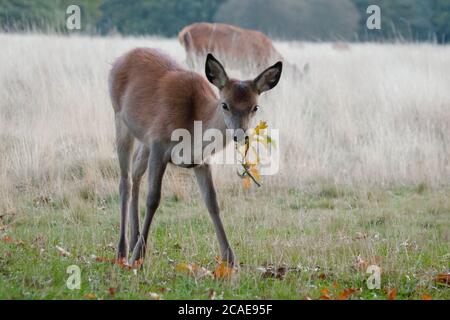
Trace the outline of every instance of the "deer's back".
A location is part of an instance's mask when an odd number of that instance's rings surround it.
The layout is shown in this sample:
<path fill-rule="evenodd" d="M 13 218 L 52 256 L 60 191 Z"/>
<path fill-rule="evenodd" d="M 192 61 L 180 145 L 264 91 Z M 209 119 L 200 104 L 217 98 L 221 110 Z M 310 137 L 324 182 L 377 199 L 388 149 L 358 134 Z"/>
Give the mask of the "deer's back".
<path fill-rule="evenodd" d="M 169 139 L 173 130 L 180 128 L 190 129 L 194 120 L 201 120 L 205 117 L 211 116 L 213 110 L 207 108 L 209 101 L 215 100 L 215 94 L 205 79 L 193 72 L 185 70 L 175 61 L 160 51 L 153 49 L 135 49 L 116 60 L 110 74 L 109 86 L 111 98 L 114 110 L 138 139 L 145 140 L 150 136 L 161 140 Z"/>
<path fill-rule="evenodd" d="M 258 65 L 265 65 L 271 62 L 271 60 L 280 60 L 281 56 L 273 45 L 271 40 L 265 35 L 258 31 L 243 29 L 235 26 L 223 24 L 197 23 L 186 27 L 179 33 L 179 41 L 185 48 L 188 53 L 197 55 L 209 52 L 222 57 L 228 60 L 254 63 Z"/>

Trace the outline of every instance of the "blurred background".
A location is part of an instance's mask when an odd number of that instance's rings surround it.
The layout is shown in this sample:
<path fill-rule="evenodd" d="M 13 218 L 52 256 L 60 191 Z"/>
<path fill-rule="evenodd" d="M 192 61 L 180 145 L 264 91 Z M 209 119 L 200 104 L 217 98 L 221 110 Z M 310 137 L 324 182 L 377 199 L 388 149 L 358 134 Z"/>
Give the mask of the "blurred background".
<path fill-rule="evenodd" d="M 137 0 L 133 1 L 121 0 L 0 0 L 0 28 L 4 31 L 27 31 L 31 30 L 44 31 L 68 32 L 65 27 L 66 10 L 69 5 L 76 4 L 80 6 L 82 11 L 82 32 L 90 34 L 154 35 L 173 37 L 185 26 L 194 22 L 204 21 L 209 22 L 224 22 L 262 31 L 277 39 L 284 40 L 329 41 L 341 40 L 352 41 L 430 41 L 447 44 L 450 40 L 450 0 L 266 0 Z M 382 9 L 382 30 L 369 30 L 365 27 L 368 16 L 366 10 L 369 5 L 379 5 Z"/>

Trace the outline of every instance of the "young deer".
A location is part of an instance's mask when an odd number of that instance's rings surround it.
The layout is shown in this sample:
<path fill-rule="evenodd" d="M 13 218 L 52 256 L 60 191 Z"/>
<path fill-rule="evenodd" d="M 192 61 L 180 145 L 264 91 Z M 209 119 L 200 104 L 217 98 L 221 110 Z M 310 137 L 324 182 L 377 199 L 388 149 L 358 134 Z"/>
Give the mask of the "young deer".
<path fill-rule="evenodd" d="M 241 132 L 248 130 L 249 122 L 258 109 L 258 98 L 260 94 L 275 87 L 279 81 L 282 71 L 282 62 L 278 63 L 264 71 L 255 80 L 241 81 L 230 79 L 219 61 L 209 54 L 206 61 L 206 78 L 221 91 L 219 99 L 206 80 L 197 73 L 185 70 L 169 57 L 160 51 L 152 49 L 134 49 L 116 61 L 111 71 L 109 82 L 110 94 L 115 115 L 117 150 L 120 167 L 120 202 L 121 212 L 120 235 L 117 254 L 119 259 L 125 259 L 127 255 L 126 225 L 129 209 L 130 225 L 130 265 L 144 257 L 150 225 L 160 202 L 162 180 L 167 164 L 171 162 L 171 150 L 178 142 L 171 141 L 171 134 L 176 129 L 182 128 L 193 132 L 194 121 L 201 121 L 203 130 L 215 127 L 225 134 L 226 128 L 235 130 L 234 141 L 246 138 Z M 227 239 L 219 214 L 219 209 L 209 164 L 203 163 L 199 165 L 180 165 L 194 169 L 199 187 L 215 227 L 220 246 L 222 259 L 234 266 L 234 256 Z M 147 168 L 149 168 L 148 183 L 149 187 L 143 229 L 139 232 L 139 191 L 141 179 Z M 139 142 L 133 157 L 135 139 Z M 132 173 L 130 171 L 131 160 L 133 160 Z M 131 206 L 128 205 L 131 194 Z"/>

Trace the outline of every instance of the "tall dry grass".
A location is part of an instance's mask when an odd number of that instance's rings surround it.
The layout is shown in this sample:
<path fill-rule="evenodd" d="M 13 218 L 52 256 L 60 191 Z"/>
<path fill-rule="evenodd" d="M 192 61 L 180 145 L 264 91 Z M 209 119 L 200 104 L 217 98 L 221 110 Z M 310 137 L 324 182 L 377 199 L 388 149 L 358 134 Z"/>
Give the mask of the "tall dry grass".
<path fill-rule="evenodd" d="M 280 186 L 299 186 L 316 181 L 327 181 L 339 184 L 360 186 L 425 183 L 435 187 L 450 183 L 450 48 L 428 44 L 391 45 L 369 44 L 352 45 L 349 51 L 334 50 L 330 44 L 303 44 L 282 42 L 276 45 L 288 60 L 302 66 L 307 62 L 312 66 L 307 79 L 299 83 L 289 76 L 284 77 L 279 87 L 263 97 L 260 119 L 269 120 L 270 126 L 281 130 L 280 147 L 282 157 L 280 174 L 267 179 L 269 188 Z M 77 184 L 92 183 L 97 190 L 108 192 L 116 188 L 117 165 L 115 160 L 113 114 L 107 91 L 107 74 L 114 59 L 128 50 L 138 46 L 162 48 L 182 63 L 186 55 L 177 41 L 152 38 L 101 38 L 0 34 L 0 192 L 5 203 L 12 201 L 16 194 L 30 190 L 65 192 Z M 215 172 L 222 183 L 238 183 L 232 167 Z M 245 77 L 256 76 L 234 70 L 232 74 Z M 176 176 L 170 173 L 169 183 Z"/>

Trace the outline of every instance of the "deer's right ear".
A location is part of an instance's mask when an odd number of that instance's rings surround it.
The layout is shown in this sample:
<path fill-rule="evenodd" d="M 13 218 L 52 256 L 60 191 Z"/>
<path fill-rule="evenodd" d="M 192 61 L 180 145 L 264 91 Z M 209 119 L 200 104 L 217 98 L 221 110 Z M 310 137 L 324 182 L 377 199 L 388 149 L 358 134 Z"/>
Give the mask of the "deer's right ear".
<path fill-rule="evenodd" d="M 223 66 L 222 65 L 210 52 L 207 57 L 206 62 L 205 70 L 206 76 L 211 83 L 216 86 L 219 90 L 223 89 L 228 81 L 228 77 Z"/>

